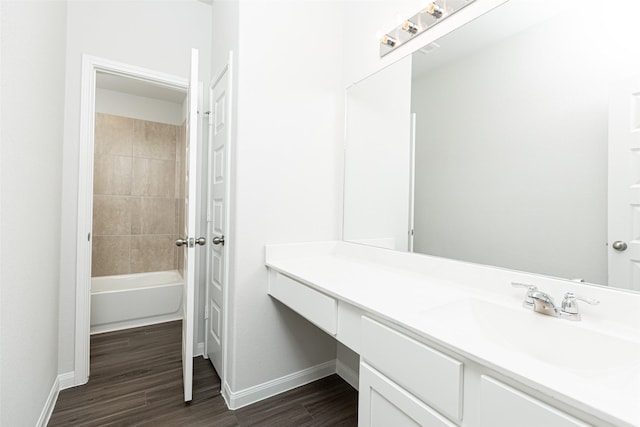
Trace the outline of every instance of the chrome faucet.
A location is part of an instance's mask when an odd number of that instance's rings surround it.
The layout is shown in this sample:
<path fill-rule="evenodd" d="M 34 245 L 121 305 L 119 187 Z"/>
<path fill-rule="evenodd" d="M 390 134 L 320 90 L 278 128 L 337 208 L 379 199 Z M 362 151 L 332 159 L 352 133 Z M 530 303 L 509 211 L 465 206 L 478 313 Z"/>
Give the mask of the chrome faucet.
<path fill-rule="evenodd" d="M 560 317 L 575 321 L 581 320 L 581 316 L 578 308 L 577 299 L 593 305 L 599 304 L 599 300 L 578 296 L 571 292 L 565 293 L 560 308 L 556 306 L 552 297 L 547 293 L 537 290 L 537 286 L 520 283 L 512 283 L 512 286 L 519 287 L 523 287 L 527 288 L 527 293 L 522 305 L 526 308 L 539 313 L 555 317 Z"/>
<path fill-rule="evenodd" d="M 534 291 L 531 296 L 534 305 L 533 310 L 539 313 L 556 317 L 560 317 L 560 311 L 556 306 L 551 296 L 544 292 L 538 291 Z"/>
<path fill-rule="evenodd" d="M 532 297 L 533 292 L 537 291 L 537 286 L 522 283 L 512 282 L 511 285 L 515 287 L 520 287 L 527 288 L 527 293 L 525 299 L 522 304 L 524 308 L 525 308 L 533 310 L 534 308 L 534 303 Z"/>
<path fill-rule="evenodd" d="M 597 305 L 601 302 L 595 299 L 578 296 L 571 292 L 564 293 L 564 298 L 561 305 L 561 311 L 562 315 L 570 320 L 574 320 L 576 321 L 581 320 L 581 316 L 578 307 L 577 300 L 583 301 L 591 305 Z"/>

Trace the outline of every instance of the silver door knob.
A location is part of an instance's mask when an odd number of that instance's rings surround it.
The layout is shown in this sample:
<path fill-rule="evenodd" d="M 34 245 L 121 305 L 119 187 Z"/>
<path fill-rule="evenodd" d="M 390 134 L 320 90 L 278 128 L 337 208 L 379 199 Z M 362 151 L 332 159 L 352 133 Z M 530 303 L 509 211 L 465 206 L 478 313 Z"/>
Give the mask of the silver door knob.
<path fill-rule="evenodd" d="M 627 248 L 628 247 L 626 242 L 620 241 L 615 241 L 612 245 L 613 249 L 617 250 L 618 251 L 625 251 Z"/>
<path fill-rule="evenodd" d="M 224 245 L 225 239 L 224 241 L 224 236 L 220 236 L 220 237 L 217 236 L 212 239 L 212 243 L 215 245 L 219 245 L 220 244 Z"/>
<path fill-rule="evenodd" d="M 195 239 L 195 243 L 199 245 L 204 245 L 206 244 L 206 240 L 205 237 L 202 237 Z"/>
<path fill-rule="evenodd" d="M 186 239 L 180 239 L 180 238 L 175 241 L 175 245 L 179 247 L 188 244 L 188 240 Z"/>

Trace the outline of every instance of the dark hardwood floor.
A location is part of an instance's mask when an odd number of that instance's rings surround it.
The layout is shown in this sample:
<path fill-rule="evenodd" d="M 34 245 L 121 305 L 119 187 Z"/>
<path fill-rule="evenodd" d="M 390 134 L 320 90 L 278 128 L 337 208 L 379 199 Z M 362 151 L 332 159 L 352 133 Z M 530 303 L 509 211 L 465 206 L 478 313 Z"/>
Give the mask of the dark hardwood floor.
<path fill-rule="evenodd" d="M 284 426 L 357 426 L 357 392 L 336 375 L 331 376 L 235 411 L 228 410 L 220 393 L 220 381 L 209 361 L 200 357 L 194 359 L 193 401 L 189 404 L 183 403 L 181 356 L 181 321 L 91 336 L 91 376 L 88 384 L 61 391 L 48 426 Z"/>

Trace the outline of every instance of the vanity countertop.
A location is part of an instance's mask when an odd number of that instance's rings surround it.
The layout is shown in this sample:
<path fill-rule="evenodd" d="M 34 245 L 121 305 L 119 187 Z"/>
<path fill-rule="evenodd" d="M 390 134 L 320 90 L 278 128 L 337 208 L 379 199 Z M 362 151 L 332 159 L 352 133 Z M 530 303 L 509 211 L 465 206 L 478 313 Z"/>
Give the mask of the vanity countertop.
<path fill-rule="evenodd" d="M 560 401 L 615 425 L 626 426 L 640 426 L 640 294 L 593 286 L 589 287 L 567 281 L 433 257 L 403 253 L 344 242 L 321 242 L 280 245 L 268 245 L 266 249 L 266 265 L 272 269 L 445 347 Z M 600 306 L 581 305 L 583 320 L 575 323 L 526 310 L 521 306 L 525 291 L 509 286 L 513 281 L 539 285 L 540 289 L 550 293 L 558 300 L 564 292 L 570 291 L 601 300 Z M 585 353 L 572 354 L 569 348 L 562 348 L 573 344 L 591 346 Z M 529 345 L 537 340 L 548 341 L 549 346 L 539 349 Z M 622 342 L 619 353 L 607 353 L 612 347 Z M 517 329 L 495 332 L 510 324 Z"/>

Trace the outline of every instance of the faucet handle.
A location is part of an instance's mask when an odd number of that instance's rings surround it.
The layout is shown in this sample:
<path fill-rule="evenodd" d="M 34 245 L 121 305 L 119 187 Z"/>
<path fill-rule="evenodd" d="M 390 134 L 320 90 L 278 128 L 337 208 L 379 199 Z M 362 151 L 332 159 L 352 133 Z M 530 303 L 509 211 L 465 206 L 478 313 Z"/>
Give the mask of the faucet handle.
<path fill-rule="evenodd" d="M 527 288 L 527 293 L 525 299 L 522 304 L 524 308 L 530 309 L 533 310 L 534 306 L 534 302 L 532 296 L 533 292 L 537 291 L 537 287 L 534 285 L 527 284 L 523 283 L 513 282 L 510 284 L 515 287 L 520 287 Z"/>
<path fill-rule="evenodd" d="M 537 290 L 537 286 L 528 284 L 516 282 L 511 282 L 511 285 L 515 287 L 519 287 L 528 288 L 529 291 L 532 291 Z"/>
<path fill-rule="evenodd" d="M 579 312 L 578 307 L 577 300 L 583 301 L 589 304 L 593 305 L 597 305 L 601 302 L 595 299 L 578 296 L 571 292 L 564 293 L 564 298 L 561 305 L 562 312 L 569 314 L 575 315 L 579 319 Z"/>

